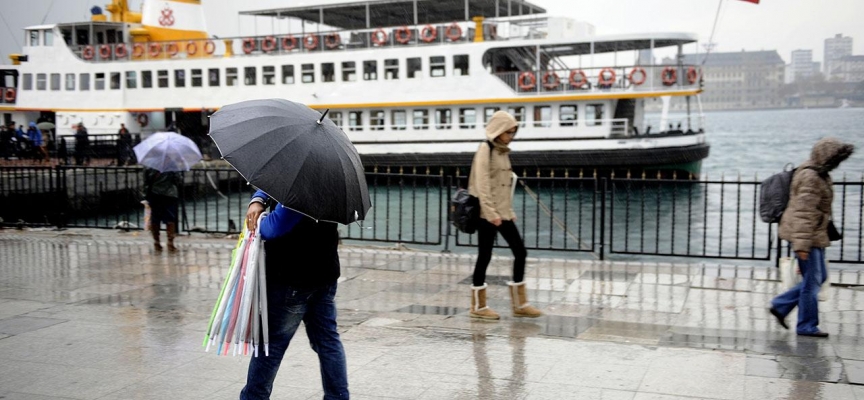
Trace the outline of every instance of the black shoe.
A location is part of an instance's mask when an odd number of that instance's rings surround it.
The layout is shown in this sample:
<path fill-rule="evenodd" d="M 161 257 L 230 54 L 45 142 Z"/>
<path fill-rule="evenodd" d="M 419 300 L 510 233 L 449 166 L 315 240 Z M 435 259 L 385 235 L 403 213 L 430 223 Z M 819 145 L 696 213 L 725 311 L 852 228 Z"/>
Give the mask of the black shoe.
<path fill-rule="evenodd" d="M 798 333 L 798 336 L 803 336 L 821 338 L 827 338 L 829 335 L 829 333 L 820 331 L 816 331 L 818 332 L 810 333 Z"/>
<path fill-rule="evenodd" d="M 769 309 L 770 313 L 775 317 L 780 325 L 784 328 L 788 330 L 789 328 L 785 321 L 785 317 L 781 315 L 779 311 L 778 311 L 772 307 L 772 308 Z"/>

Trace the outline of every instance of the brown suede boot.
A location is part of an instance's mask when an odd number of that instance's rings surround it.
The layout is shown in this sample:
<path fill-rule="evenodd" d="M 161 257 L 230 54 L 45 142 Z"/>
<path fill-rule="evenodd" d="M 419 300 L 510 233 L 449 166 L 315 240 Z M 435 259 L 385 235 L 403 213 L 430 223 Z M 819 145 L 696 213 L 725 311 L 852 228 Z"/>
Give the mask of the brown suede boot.
<path fill-rule="evenodd" d="M 174 240 L 176 236 L 176 223 L 166 223 L 167 239 L 167 248 L 169 252 L 176 252 L 177 250 L 174 244 Z"/>
<path fill-rule="evenodd" d="M 150 229 L 154 242 L 153 246 L 156 252 L 161 252 L 163 249 L 160 243 L 160 225 L 157 223 L 151 223 Z"/>
<path fill-rule="evenodd" d="M 484 282 L 484 285 L 479 287 L 471 286 L 472 292 L 470 315 L 473 318 L 496 320 L 500 319 L 499 315 L 488 307 L 486 303 L 486 290 L 488 286 Z"/>
<path fill-rule="evenodd" d="M 526 288 L 524 282 L 508 282 L 511 296 L 513 316 L 516 317 L 525 317 L 534 318 L 542 316 L 543 314 L 540 310 L 530 305 L 527 300 Z"/>

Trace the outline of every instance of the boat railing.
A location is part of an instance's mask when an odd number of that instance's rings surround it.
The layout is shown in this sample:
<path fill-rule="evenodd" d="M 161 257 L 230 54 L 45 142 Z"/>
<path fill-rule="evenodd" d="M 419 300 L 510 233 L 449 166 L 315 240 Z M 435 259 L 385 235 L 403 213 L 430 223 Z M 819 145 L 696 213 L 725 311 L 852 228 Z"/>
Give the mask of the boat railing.
<path fill-rule="evenodd" d="M 571 129 L 577 138 L 624 138 L 631 137 L 636 133 L 631 130 L 630 122 L 627 118 L 582 120 L 578 119 L 537 119 L 530 121 L 524 119 L 524 113 L 520 114 L 517 113 L 516 118 L 519 123 L 520 131 L 523 135 L 539 135 L 554 130 L 556 134 L 565 133 Z M 349 124 L 342 127 L 347 133 L 361 133 L 365 131 L 449 131 L 460 130 L 477 131 L 478 135 L 482 135 L 484 123 L 475 119 L 445 122 L 421 123 L 413 123 L 409 121 L 402 123 L 386 123 L 366 125 L 353 125 Z M 381 142 L 391 142 L 390 138 L 380 138 Z M 363 142 L 374 142 L 377 140 L 364 138 Z"/>
<path fill-rule="evenodd" d="M 652 92 L 659 91 L 671 91 L 701 87 L 702 75 L 701 67 L 694 65 L 658 65 L 656 66 L 628 66 L 581 68 L 564 70 L 497 72 L 493 73 L 519 94 L 560 93 L 582 93 L 616 91 Z"/>

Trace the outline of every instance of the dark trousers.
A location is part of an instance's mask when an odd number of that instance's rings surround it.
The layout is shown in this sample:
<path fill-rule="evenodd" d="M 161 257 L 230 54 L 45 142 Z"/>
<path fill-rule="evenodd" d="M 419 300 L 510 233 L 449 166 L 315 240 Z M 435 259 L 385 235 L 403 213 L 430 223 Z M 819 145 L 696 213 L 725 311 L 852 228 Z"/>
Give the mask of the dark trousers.
<path fill-rule="evenodd" d="M 525 264 L 527 253 L 523 241 L 515 224 L 514 221 L 504 220 L 501 225 L 497 227 L 482 218 L 478 227 L 478 234 L 479 250 L 474 272 L 473 277 L 473 282 L 474 286 L 482 286 L 485 282 L 487 268 L 491 259 L 494 242 L 496 236 L 499 231 L 508 244 L 515 257 L 513 271 L 513 282 L 522 282 L 524 278 Z"/>

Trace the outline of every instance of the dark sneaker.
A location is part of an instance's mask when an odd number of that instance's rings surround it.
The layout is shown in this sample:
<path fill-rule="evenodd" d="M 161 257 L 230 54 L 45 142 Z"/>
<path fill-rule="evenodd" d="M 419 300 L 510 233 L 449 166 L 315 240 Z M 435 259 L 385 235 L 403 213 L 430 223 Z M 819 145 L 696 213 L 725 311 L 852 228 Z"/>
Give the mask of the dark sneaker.
<path fill-rule="evenodd" d="M 778 311 L 772 307 L 772 308 L 769 309 L 770 313 L 775 317 L 780 325 L 784 328 L 788 330 L 789 328 L 786 322 L 785 321 L 785 317 Z"/>
<path fill-rule="evenodd" d="M 798 333 L 798 336 L 803 336 L 821 338 L 826 338 L 830 335 L 826 332 L 818 331 L 817 332 L 811 333 Z"/>

